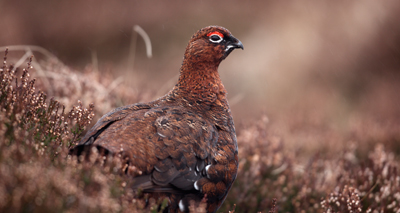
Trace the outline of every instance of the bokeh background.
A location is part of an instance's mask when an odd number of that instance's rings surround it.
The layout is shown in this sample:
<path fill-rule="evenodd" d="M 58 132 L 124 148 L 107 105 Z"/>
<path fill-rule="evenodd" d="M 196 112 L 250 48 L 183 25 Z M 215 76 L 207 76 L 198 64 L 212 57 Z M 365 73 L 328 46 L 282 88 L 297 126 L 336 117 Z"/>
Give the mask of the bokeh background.
<path fill-rule="evenodd" d="M 210 25 L 220 25 L 227 28 L 245 44 L 245 51 L 237 51 L 225 62 L 221 66 L 220 71 L 229 93 L 230 98 L 234 99 L 233 112 L 238 119 L 257 116 L 263 111 L 267 113 L 301 103 L 312 107 L 316 103 L 309 103 L 311 98 L 319 93 L 325 93 L 321 102 L 335 101 L 329 105 L 332 114 L 343 112 L 332 112 L 346 104 L 350 111 L 369 93 L 368 87 L 383 80 L 392 81 L 396 80 L 400 61 L 400 27 L 398 23 L 400 11 L 400 4 L 396 2 L 378 2 L 374 1 L 354 2 L 341 1 L 329 2 L 302 1 L 296 2 L 242 1 L 219 2 L 205 1 L 194 2 L 174 1 L 56 1 L 1 1 L 0 6 L 1 15 L 0 24 L 2 31 L 0 38 L 0 46 L 28 44 L 41 46 L 53 53 L 67 65 L 80 69 L 93 62 L 92 55 L 96 54 L 99 70 L 105 70 L 107 65 L 113 64 L 116 77 L 131 72 L 137 72 L 151 88 L 165 83 L 165 79 L 175 79 L 179 69 L 184 50 L 191 35 L 202 27 Z M 150 59 L 146 58 L 144 42 L 138 37 L 135 59 L 134 70 L 126 70 L 133 25 L 140 25 L 148 34 L 152 42 L 154 56 Z M 370 104 L 377 104 L 377 99 Z"/>
<path fill-rule="evenodd" d="M 360 150 L 372 148 L 363 144 L 383 143 L 399 157 L 400 149 L 400 2 L 396 1 L 218 1 L 98 1 L 91 0 L 49 1 L 31 1 L 27 0 L 9 1 L 1 0 L 0 5 L 0 46 L 23 45 L 36 45 L 47 49 L 66 65 L 77 72 L 88 70 L 106 74 L 104 78 L 116 79 L 121 77 L 126 85 L 125 93 L 137 93 L 138 89 L 147 94 L 135 99 L 123 99 L 117 105 L 129 104 L 133 101 L 149 101 L 166 93 L 176 82 L 184 50 L 191 35 L 203 26 L 218 25 L 226 27 L 244 44 L 244 51 L 236 50 L 221 64 L 219 72 L 225 85 L 238 132 L 256 120 L 268 124 L 268 134 L 277 136 L 284 142 L 286 149 L 298 150 L 304 159 L 321 150 L 330 150 L 323 153 L 335 155 L 335 151 L 355 144 Z M 144 42 L 140 36 L 135 39 L 134 25 L 140 25 L 151 38 L 153 58 L 146 57 Z M 47 58 L 38 53 L 34 60 L 43 61 Z M 134 58 L 128 58 L 132 53 L 131 43 L 134 42 Z M 25 53 L 16 51 L 9 53 L 16 55 Z M 90 101 L 83 98 L 82 102 L 86 104 Z"/>
<path fill-rule="evenodd" d="M 267 115 L 269 119 L 296 122 L 299 126 L 304 122 L 312 122 L 346 131 L 349 127 L 351 119 L 360 114 L 384 120 L 400 117 L 400 71 L 400 3 L 393 1 L 386 2 L 374 1 L 351 2 L 345 1 L 296 1 L 290 2 L 268 1 L 231 1 L 227 2 L 201 1 L 194 2 L 174 1 L 0 1 L 0 46 L 15 45 L 38 45 L 50 51 L 68 66 L 80 70 L 89 65 L 94 65 L 101 72 L 112 72 L 114 77 L 122 77 L 136 87 L 155 92 L 143 102 L 164 94 L 175 84 L 184 50 L 191 35 L 203 26 L 220 25 L 229 29 L 245 46 L 245 51 L 236 51 L 220 66 L 220 74 L 227 89 L 235 121 L 239 122 Z M 130 46 L 134 36 L 133 25 L 139 25 L 149 34 L 153 49 L 153 58 L 146 58 L 144 41 L 137 36 L 133 69 L 129 65 Z"/>

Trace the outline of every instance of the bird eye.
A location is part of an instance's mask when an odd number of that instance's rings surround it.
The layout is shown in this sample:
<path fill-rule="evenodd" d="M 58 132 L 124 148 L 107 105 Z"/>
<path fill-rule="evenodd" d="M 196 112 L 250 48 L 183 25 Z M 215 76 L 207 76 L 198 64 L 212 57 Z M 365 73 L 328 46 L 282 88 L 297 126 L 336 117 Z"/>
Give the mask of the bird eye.
<path fill-rule="evenodd" d="M 222 37 L 217 34 L 211 34 L 213 35 L 209 36 L 209 40 L 214 43 L 219 43 L 224 39 Z"/>

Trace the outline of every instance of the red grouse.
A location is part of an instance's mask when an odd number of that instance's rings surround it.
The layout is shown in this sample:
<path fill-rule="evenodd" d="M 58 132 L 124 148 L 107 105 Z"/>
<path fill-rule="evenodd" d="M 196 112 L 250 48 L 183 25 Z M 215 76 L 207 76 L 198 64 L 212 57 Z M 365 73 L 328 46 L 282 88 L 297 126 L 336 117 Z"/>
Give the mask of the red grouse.
<path fill-rule="evenodd" d="M 227 29 L 217 26 L 208 26 L 195 33 L 190 40 L 185 52 L 178 82 L 168 94 L 154 101 L 147 103 L 139 103 L 118 108 L 104 115 L 87 133 L 77 146 L 71 149 L 71 154 L 79 154 L 88 147 L 96 147 L 123 158 L 125 164 L 125 172 L 129 174 L 129 166 L 140 170 L 140 175 L 133 176 L 135 188 L 140 188 L 146 193 L 161 195 L 169 198 L 168 212 L 188 212 L 191 199 L 197 202 L 205 198 L 208 212 L 216 212 L 225 199 L 236 177 L 238 168 L 238 149 L 234 124 L 227 99 L 227 93 L 221 81 L 218 71 L 219 64 L 236 48 L 244 49 L 242 43 L 231 34 Z"/>

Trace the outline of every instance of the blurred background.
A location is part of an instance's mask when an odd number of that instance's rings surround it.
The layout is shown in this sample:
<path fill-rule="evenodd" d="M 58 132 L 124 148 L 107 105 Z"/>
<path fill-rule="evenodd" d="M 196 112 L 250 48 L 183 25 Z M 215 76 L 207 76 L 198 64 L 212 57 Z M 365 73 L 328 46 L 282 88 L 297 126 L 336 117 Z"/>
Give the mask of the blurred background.
<path fill-rule="evenodd" d="M 150 101 L 167 93 L 176 83 L 185 48 L 193 33 L 207 25 L 220 25 L 225 27 L 244 44 L 244 50 L 236 50 L 220 65 L 219 72 L 224 83 L 235 122 L 239 153 L 239 170 L 237 179 L 220 211 L 225 212 L 236 208 L 237 212 L 266 212 L 274 206 L 272 199 L 277 198 L 277 212 L 392 212 L 399 203 L 400 111 L 400 1 L 378 1 L 374 0 L 354 1 L 247 1 L 243 0 L 221 1 L 129 1 L 79 0 L 61 1 L 39 0 L 0 0 L 0 58 L 6 46 L 10 48 L 6 64 L 16 64 L 25 67 L 29 56 L 34 55 L 30 76 L 36 79 L 35 88 L 42 91 L 64 104 L 67 111 L 81 99 L 83 108 L 94 102 L 96 115 L 91 125 L 101 116 L 114 108 L 133 103 Z M 55 183 L 68 186 L 58 180 L 63 178 L 73 186 L 78 181 L 64 165 L 63 156 L 51 167 L 45 155 L 25 155 L 26 149 L 11 145 L 6 149 L 0 149 L 4 160 L 0 159 L 1 170 L 6 187 L 0 186 L 0 210 L 8 202 L 15 206 L 13 211 L 26 206 L 32 209 L 33 201 L 38 202 L 31 189 L 36 185 L 39 196 L 45 189 L 49 194 L 44 210 L 62 212 L 56 208 L 83 211 L 89 203 L 79 190 L 74 195 L 77 201 L 70 207 L 70 197 L 62 193 L 52 196 L 56 191 L 47 177 L 54 177 Z M 139 25 L 150 37 L 152 48 L 152 58 L 147 57 L 144 41 L 132 28 Z M 111 198 L 106 202 L 100 202 L 101 208 L 116 200 Z M 20 206 L 21 195 L 27 199 Z M 12 195 L 4 189 L 15 189 Z M 34 45 L 29 53 L 26 45 Z M 97 196 L 93 209 L 97 212 Z M 26 137 L 16 130 L 16 136 Z M 23 174 L 22 182 L 15 182 Z M 48 184 L 44 189 L 40 183 Z M 19 160 L 24 154 L 26 160 Z M 123 208 L 129 209 L 123 202 Z"/>
<path fill-rule="evenodd" d="M 292 1 L 288 2 L 274 1 L 156 1 L 96 1 L 92 0 L 78 1 L 31 1 L 27 0 L 11 1 L 1 0 L 0 5 L 0 46 L 23 45 L 37 45 L 48 50 L 67 66 L 80 72 L 88 67 L 101 73 L 108 73 L 107 78 L 123 78 L 133 90 L 150 91 L 150 95 L 142 97 L 138 101 L 149 101 L 166 93 L 176 82 L 185 47 L 192 34 L 201 28 L 210 25 L 220 25 L 229 29 L 244 45 L 244 51 L 236 50 L 220 66 L 220 74 L 227 90 L 235 122 L 239 125 L 244 125 L 252 120 L 261 118 L 265 122 L 273 122 L 270 132 L 282 135 L 287 134 L 285 139 L 301 146 L 301 136 L 296 131 L 316 132 L 333 131 L 345 137 L 352 135 L 358 123 L 368 123 L 373 126 L 367 132 L 385 126 L 384 136 L 389 131 L 398 137 L 400 114 L 400 1 Z M 147 58 L 143 39 L 138 35 L 136 39 L 132 29 L 135 24 L 141 26 L 150 37 L 153 50 L 153 58 Z M 132 42 L 134 42 L 134 62 L 130 58 Z M 39 53 L 34 60 L 46 60 Z M 129 99 L 119 105 L 132 103 Z M 311 142 L 305 135 L 303 142 Z M 322 139 L 317 139 L 314 143 L 320 143 Z M 330 136 L 324 135 L 325 141 Z"/>

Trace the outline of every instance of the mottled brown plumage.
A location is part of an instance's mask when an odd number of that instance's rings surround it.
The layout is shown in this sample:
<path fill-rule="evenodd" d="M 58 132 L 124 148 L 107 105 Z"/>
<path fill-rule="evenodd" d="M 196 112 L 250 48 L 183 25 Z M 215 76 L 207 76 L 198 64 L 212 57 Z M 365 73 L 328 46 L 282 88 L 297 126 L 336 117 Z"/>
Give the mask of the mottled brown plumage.
<path fill-rule="evenodd" d="M 135 104 L 116 109 L 104 115 L 84 137 L 79 144 L 71 150 L 71 154 L 78 154 L 86 147 L 95 146 L 122 157 L 128 165 L 124 167 L 129 175 L 129 167 L 135 167 L 141 171 L 140 175 L 132 175 L 135 181 L 135 188 L 141 188 L 144 192 L 161 194 L 169 197 L 170 201 L 168 208 L 169 212 L 187 212 L 190 200 L 200 201 L 206 196 L 208 212 L 215 212 L 223 202 L 236 177 L 238 166 L 238 154 L 235 129 L 227 99 L 227 94 L 218 74 L 218 65 L 236 48 L 243 48 L 241 42 L 232 36 L 228 30 L 222 27 L 210 26 L 200 30 L 192 36 L 186 49 L 178 82 L 168 94 L 152 102 Z"/>

